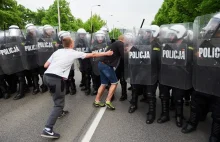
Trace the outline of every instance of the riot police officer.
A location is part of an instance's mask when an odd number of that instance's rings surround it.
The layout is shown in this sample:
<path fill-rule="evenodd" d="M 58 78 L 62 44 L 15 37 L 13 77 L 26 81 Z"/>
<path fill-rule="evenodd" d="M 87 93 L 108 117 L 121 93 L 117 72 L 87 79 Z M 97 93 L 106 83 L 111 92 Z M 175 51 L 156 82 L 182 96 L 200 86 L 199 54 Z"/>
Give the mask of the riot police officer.
<path fill-rule="evenodd" d="M 169 121 L 169 103 L 170 91 L 172 88 L 172 94 L 174 98 L 176 114 L 176 124 L 178 127 L 182 127 L 183 121 L 183 98 L 187 90 L 191 89 L 192 87 L 192 82 L 191 84 L 192 76 L 192 48 L 189 43 L 185 38 L 186 36 L 187 38 L 187 28 L 189 29 L 191 25 L 190 23 L 180 24 L 170 25 L 167 36 L 168 37 L 163 44 L 161 52 L 161 56 L 160 79 L 160 96 L 162 104 L 162 112 L 161 116 L 158 120 L 158 123 L 163 123 L 167 121 Z"/>
<path fill-rule="evenodd" d="M 150 26 L 145 29 L 141 29 L 137 38 L 132 48 L 130 48 L 129 55 L 129 62 L 130 79 L 132 86 L 132 94 L 131 105 L 129 108 L 129 113 L 133 113 L 137 108 L 138 95 L 142 94 L 146 96 L 148 98 L 149 102 L 149 109 L 147 115 L 146 123 L 149 124 L 153 123 L 155 119 L 156 115 L 156 92 L 158 76 L 158 65 L 157 54 L 158 50 L 155 49 L 159 46 L 155 43 L 157 43 L 155 39 L 156 39 L 159 32 L 159 27 L 155 25 L 151 25 L 153 26 Z"/>
<path fill-rule="evenodd" d="M 104 32 L 106 37 L 106 39 L 108 46 L 112 43 L 111 42 L 109 35 L 109 30 L 107 26 L 103 26 L 100 30 Z"/>
<path fill-rule="evenodd" d="M 78 59 L 80 64 L 80 70 L 82 74 L 82 84 L 86 85 L 80 90 L 85 91 L 86 96 L 87 95 L 90 95 L 91 91 L 91 83 L 92 69 L 90 61 L 90 59 Z M 79 30 L 78 28 L 75 38 L 75 45 L 74 49 L 81 52 L 88 53 L 90 52 L 90 47 L 89 42 L 90 44 L 90 39 L 88 38 L 87 33 L 84 28 L 80 28 Z"/>
<path fill-rule="evenodd" d="M 92 42 L 91 49 L 90 47 L 91 52 L 105 52 L 108 46 L 106 39 L 106 36 L 104 32 L 100 30 L 95 33 L 93 37 Z M 91 58 L 91 60 L 90 60 L 92 64 L 92 71 L 93 69 L 92 77 L 94 89 L 93 95 L 96 95 L 99 87 L 101 84 L 100 80 L 100 76 L 98 66 L 98 62 L 103 58 L 101 57 L 99 58 Z"/>
<path fill-rule="evenodd" d="M 191 108 L 190 117 L 187 123 L 182 130 L 183 133 L 189 133 L 196 130 L 199 120 L 207 114 L 210 108 L 212 115 L 213 120 L 211 128 L 211 134 L 208 142 L 220 142 L 220 105 L 219 78 L 220 80 L 219 71 L 219 67 L 220 63 L 219 60 L 220 54 L 219 56 L 220 34 L 220 13 L 216 14 L 211 14 L 197 17 L 194 22 L 194 36 L 195 46 L 194 55 L 193 78 L 193 86 L 195 90 L 192 95 L 191 104 Z M 203 28 L 204 23 L 208 24 Z M 199 30 L 202 29 L 202 31 Z"/>
<path fill-rule="evenodd" d="M 28 67 L 31 73 L 31 74 L 33 81 L 33 93 L 34 95 L 40 92 L 39 86 L 38 81 L 39 83 L 39 75 L 38 77 L 39 72 L 38 69 L 39 67 L 37 63 L 37 36 L 38 32 L 36 27 L 32 24 L 27 24 L 25 27 L 27 35 L 26 34 L 26 39 L 25 48 L 26 46 L 28 50 L 31 50 L 28 52 L 27 59 L 28 63 L 29 61 L 29 65 Z M 26 74 L 28 74 L 27 72 Z"/>
<path fill-rule="evenodd" d="M 46 85 L 44 83 L 43 79 L 43 75 L 46 69 L 43 66 L 44 64 L 47 60 L 52 54 L 56 49 L 55 50 L 55 46 L 53 42 L 54 41 L 53 37 L 54 37 L 55 32 L 52 26 L 48 25 L 44 25 L 43 30 L 44 31 L 41 31 L 39 30 L 40 33 L 43 32 L 42 35 L 38 35 L 40 36 L 38 42 L 38 57 L 39 73 L 40 74 L 42 81 L 42 85 L 40 86 L 41 90 L 42 93 L 46 92 L 48 89 Z"/>
<path fill-rule="evenodd" d="M 2 60 L 0 60 L 0 98 L 2 98 L 2 97 L 6 99 L 7 99 L 11 96 L 10 95 L 7 90 L 7 86 L 5 80 L 5 75 L 1 68 L 1 64 L 3 64 Z M 0 31 L 0 50 L 2 46 L 3 46 L 5 38 L 4 33 L 4 31 Z"/>
<path fill-rule="evenodd" d="M 70 71 L 68 78 L 69 79 L 65 81 L 66 85 L 65 84 L 66 90 L 66 94 L 69 94 L 69 92 L 71 96 L 72 95 L 76 94 L 76 88 L 74 76 L 75 75 L 74 68 L 74 64 L 73 64 Z M 60 31 L 58 34 L 58 39 L 57 43 L 58 49 L 62 49 L 63 47 L 62 43 L 62 39 L 66 37 L 71 37 L 70 33 L 66 31 Z"/>
<path fill-rule="evenodd" d="M 25 76 L 26 62 L 24 62 L 25 60 L 26 59 L 22 57 L 25 55 L 25 50 L 23 45 L 24 39 L 23 35 L 21 32 L 21 31 L 18 26 L 14 25 L 13 25 L 9 27 L 9 29 L 8 33 L 6 37 L 6 43 L 4 46 L 2 50 L 6 51 L 10 49 L 10 52 L 8 52 L 4 54 L 1 55 L 4 56 L 2 62 L 4 62 L 4 64 L 2 64 L 2 68 L 5 73 L 9 75 L 16 73 L 17 78 L 18 76 L 19 85 L 19 89 L 18 93 L 14 98 L 14 100 L 17 100 L 23 98 L 25 94 L 28 90 L 27 85 L 26 87 Z M 16 77 L 15 80 L 16 82 Z M 12 51 L 14 52 L 11 52 Z"/>

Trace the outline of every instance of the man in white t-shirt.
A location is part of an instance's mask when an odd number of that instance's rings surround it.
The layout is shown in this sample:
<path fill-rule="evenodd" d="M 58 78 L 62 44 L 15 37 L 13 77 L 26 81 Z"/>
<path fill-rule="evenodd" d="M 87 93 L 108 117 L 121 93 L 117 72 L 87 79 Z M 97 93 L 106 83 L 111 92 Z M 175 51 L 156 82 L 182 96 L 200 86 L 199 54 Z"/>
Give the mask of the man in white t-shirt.
<path fill-rule="evenodd" d="M 54 104 L 53 110 L 52 111 L 41 135 L 42 137 L 51 138 L 58 138 L 61 136 L 53 131 L 53 126 L 55 125 L 57 118 L 58 118 L 68 113 L 67 111 L 63 111 L 63 110 L 65 103 L 64 82 L 68 77 L 71 67 L 75 59 L 82 58 L 80 59 L 95 57 L 107 56 L 111 56 L 113 53 L 113 51 L 104 52 L 100 53 L 86 53 L 80 52 L 73 50 L 74 44 L 73 40 L 70 37 L 66 37 L 62 40 L 64 48 L 60 49 L 53 53 L 44 66 L 47 69 L 44 74 L 44 81 L 45 83 L 49 88 L 53 98 Z"/>

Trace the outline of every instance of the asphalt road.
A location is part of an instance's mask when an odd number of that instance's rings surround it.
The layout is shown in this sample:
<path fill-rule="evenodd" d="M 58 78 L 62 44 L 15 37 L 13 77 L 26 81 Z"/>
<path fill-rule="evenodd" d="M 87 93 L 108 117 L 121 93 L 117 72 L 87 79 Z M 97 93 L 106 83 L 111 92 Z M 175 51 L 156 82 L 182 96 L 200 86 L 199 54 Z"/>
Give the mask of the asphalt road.
<path fill-rule="evenodd" d="M 55 131 L 61 134 L 61 138 L 57 140 L 49 140 L 40 136 L 53 105 L 51 96 L 48 92 L 43 94 L 33 95 L 30 93 L 26 95 L 23 99 L 15 101 L 11 98 L 7 100 L 0 99 L 0 142 L 46 142 L 50 141 L 63 142 L 77 142 L 82 140 L 100 109 L 101 108 L 94 108 L 92 104 L 94 100 L 94 96 L 85 96 L 83 92 L 80 91 L 79 84 L 81 75 L 77 70 L 75 76 L 77 88 L 77 94 L 73 96 L 69 95 L 66 96 L 66 104 L 65 109 L 70 112 L 68 115 L 58 120 L 54 128 Z M 128 91 L 129 100 L 122 102 L 119 101 L 120 93 L 120 85 L 116 92 L 116 100 L 113 102 L 116 108 L 115 112 L 106 109 L 90 141 L 93 142 L 207 142 L 209 137 L 211 122 L 211 118 L 209 115 L 206 121 L 200 123 L 196 131 L 190 134 L 182 134 L 181 129 L 176 127 L 174 117 L 171 121 L 164 124 L 157 124 L 156 121 L 150 125 L 145 123 L 146 113 L 149 106 L 145 103 L 139 103 L 139 108 L 135 113 L 131 114 L 128 113 L 129 101 L 131 92 Z M 161 108 L 159 99 L 157 99 L 157 118 L 159 117 Z M 187 119 L 189 115 L 189 107 L 184 107 L 184 114 Z M 174 112 L 171 112 L 171 117 L 174 116 Z M 106 95 L 102 97 L 104 99 Z"/>

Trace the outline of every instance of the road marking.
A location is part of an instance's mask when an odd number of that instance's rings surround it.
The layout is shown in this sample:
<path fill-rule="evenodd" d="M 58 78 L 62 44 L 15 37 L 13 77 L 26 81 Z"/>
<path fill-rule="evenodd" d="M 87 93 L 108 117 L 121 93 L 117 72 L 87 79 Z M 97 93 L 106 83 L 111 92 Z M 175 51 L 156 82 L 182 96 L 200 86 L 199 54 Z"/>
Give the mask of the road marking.
<path fill-rule="evenodd" d="M 104 112 L 105 112 L 107 107 L 104 107 L 100 108 L 100 109 L 92 123 L 84 136 L 81 142 L 89 142 L 91 139 L 98 125 L 101 120 L 102 116 L 103 118 Z"/>

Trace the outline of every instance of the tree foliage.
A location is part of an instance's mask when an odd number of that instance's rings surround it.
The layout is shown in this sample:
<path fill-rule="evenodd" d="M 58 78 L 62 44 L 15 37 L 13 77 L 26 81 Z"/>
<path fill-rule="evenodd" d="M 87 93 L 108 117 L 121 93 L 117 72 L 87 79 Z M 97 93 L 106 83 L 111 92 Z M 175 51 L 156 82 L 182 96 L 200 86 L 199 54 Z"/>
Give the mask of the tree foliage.
<path fill-rule="evenodd" d="M 218 4 L 216 4 L 220 2 L 219 0 L 164 0 L 164 1 L 161 7 L 156 14 L 153 22 L 151 23 L 154 24 L 160 25 L 165 24 L 176 23 L 189 22 L 193 22 L 196 17 L 199 16 L 206 14 L 214 13 L 220 10 L 220 5 Z"/>
<path fill-rule="evenodd" d="M 104 20 L 102 20 L 100 16 L 95 14 L 96 15 L 94 15 L 87 20 L 84 24 L 84 27 L 86 31 L 91 33 L 91 32 L 95 32 L 99 30 L 100 28 L 106 24 Z M 91 29 L 91 25 L 92 23 L 92 27 Z M 93 27 L 93 31 L 92 30 Z"/>
<path fill-rule="evenodd" d="M 113 39 L 117 39 L 119 35 L 120 36 L 122 34 L 120 30 L 116 28 L 115 28 L 113 29 L 109 32 L 109 35 L 112 40 Z"/>
<path fill-rule="evenodd" d="M 36 25 L 43 25 L 48 24 L 54 26 L 58 26 L 58 17 L 57 0 L 54 1 L 54 2 L 48 9 L 40 8 L 35 12 L 31 11 L 30 9 L 26 8 L 23 6 L 18 4 L 16 0 L 0 0 L 0 18 L 1 16 L 0 25 L 0 29 L 3 29 L 5 24 L 7 29 L 9 25 L 17 25 L 21 27 L 22 29 L 28 23 L 32 23 Z M 106 23 L 101 18 L 99 15 L 94 15 L 88 19 L 85 23 L 79 18 L 76 18 L 72 15 L 71 10 L 69 6 L 69 2 L 65 0 L 59 0 L 60 16 L 61 30 L 76 31 L 80 28 L 84 28 L 89 32 L 91 32 L 91 21 L 92 21 L 94 32 L 100 29 Z"/>

